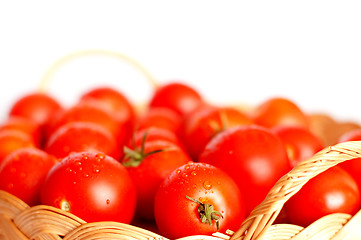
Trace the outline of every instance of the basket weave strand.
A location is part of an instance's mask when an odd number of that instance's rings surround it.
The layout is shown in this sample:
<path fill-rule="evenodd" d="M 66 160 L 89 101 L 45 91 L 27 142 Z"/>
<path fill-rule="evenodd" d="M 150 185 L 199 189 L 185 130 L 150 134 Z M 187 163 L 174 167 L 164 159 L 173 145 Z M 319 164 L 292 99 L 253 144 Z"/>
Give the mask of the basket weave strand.
<path fill-rule="evenodd" d="M 295 194 L 312 178 L 324 171 L 342 162 L 352 159 L 361 157 L 361 141 L 341 143 L 324 149 L 309 159 L 301 163 L 279 180 L 270 191 L 262 203 L 256 207 L 244 221 L 238 230 L 230 235 L 216 233 L 212 236 L 189 236 L 177 240 L 224 240 L 231 239 L 244 240 L 248 239 L 267 240 L 301 240 L 308 239 L 317 240 L 324 239 L 330 240 L 361 239 L 361 210 L 353 216 L 341 213 L 330 214 L 316 221 L 305 228 L 291 224 L 273 224 L 286 201 Z M 113 222 L 104 222 L 88 223 L 70 213 L 53 207 L 41 205 L 30 207 L 22 201 L 9 193 L 0 190 L 0 240 L 11 240 L 76 240 L 115 239 L 152 239 L 167 240 L 167 238 L 147 230 L 126 224 Z"/>

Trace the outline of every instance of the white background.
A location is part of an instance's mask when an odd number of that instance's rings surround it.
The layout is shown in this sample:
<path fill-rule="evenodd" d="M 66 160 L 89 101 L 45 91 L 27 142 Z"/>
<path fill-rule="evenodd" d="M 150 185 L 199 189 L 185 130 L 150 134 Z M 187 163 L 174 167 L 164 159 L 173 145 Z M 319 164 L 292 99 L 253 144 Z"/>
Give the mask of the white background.
<path fill-rule="evenodd" d="M 325 112 L 341 120 L 361 121 L 361 93 L 360 89 L 361 71 L 361 1 L 289 1 L 109 1 L 11 1 L 0 1 L 0 117 L 5 118 L 13 101 L 27 92 L 38 90 L 44 75 L 56 61 L 69 54 L 88 49 L 102 49 L 122 53 L 141 63 L 160 83 L 177 80 L 192 84 L 207 100 L 217 103 L 244 103 L 254 106 L 272 96 L 283 96 L 291 98 L 306 112 Z M 127 63 L 106 57 L 90 57 L 73 60 L 59 68 L 48 83 L 47 90 L 65 104 L 70 104 L 84 91 L 94 85 L 105 84 L 116 86 L 134 102 L 145 102 L 149 97 L 152 90 L 143 74 Z"/>

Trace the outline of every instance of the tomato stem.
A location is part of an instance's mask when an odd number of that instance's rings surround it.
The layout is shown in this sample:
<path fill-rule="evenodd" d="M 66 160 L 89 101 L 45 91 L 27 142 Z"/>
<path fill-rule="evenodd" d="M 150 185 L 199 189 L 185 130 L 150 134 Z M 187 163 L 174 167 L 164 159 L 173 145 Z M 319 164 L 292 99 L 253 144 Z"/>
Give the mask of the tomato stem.
<path fill-rule="evenodd" d="M 208 203 L 203 203 L 198 200 L 192 198 L 188 196 L 186 196 L 186 198 L 198 204 L 198 211 L 200 219 L 201 219 L 202 223 L 209 223 L 207 224 L 211 225 L 213 219 L 216 223 L 217 231 L 219 230 L 219 222 L 220 218 L 223 218 L 223 215 L 219 212 L 214 210 L 214 206 Z"/>

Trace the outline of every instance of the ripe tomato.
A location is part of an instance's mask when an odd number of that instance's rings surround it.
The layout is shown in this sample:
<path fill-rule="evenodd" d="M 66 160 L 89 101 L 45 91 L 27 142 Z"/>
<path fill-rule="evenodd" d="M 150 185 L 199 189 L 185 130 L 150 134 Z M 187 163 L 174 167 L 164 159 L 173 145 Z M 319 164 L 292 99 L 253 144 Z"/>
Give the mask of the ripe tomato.
<path fill-rule="evenodd" d="M 338 164 L 341 168 L 345 170 L 354 178 L 358 185 L 361 192 L 361 158 L 355 158 L 342 163 Z M 361 129 L 355 129 L 350 131 L 349 131 L 340 136 L 339 141 L 338 139 L 339 142 L 354 141 L 361 141 Z"/>
<path fill-rule="evenodd" d="M 74 152 L 93 151 L 99 151 L 104 153 L 116 159 L 119 159 L 121 150 L 119 146 L 117 146 L 115 139 L 111 133 L 100 125 L 94 123 L 88 122 L 70 122 L 57 129 L 50 137 L 46 143 L 44 149 L 47 153 L 51 154 L 58 158 L 63 158 Z"/>
<path fill-rule="evenodd" d="M 27 134 L 32 138 L 34 143 L 36 147 L 41 148 L 42 146 L 42 140 L 43 136 L 42 135 L 42 131 L 39 124 L 29 119 L 22 117 L 11 117 L 8 119 L 0 125 L 0 131 L 7 130 L 17 130 L 23 132 Z"/>
<path fill-rule="evenodd" d="M 150 107 L 164 107 L 169 108 L 173 110 L 182 115 L 186 114 L 192 111 L 200 105 L 203 104 L 203 100 L 201 96 L 195 89 L 190 86 L 180 83 L 176 82 L 172 82 L 163 85 L 158 88 L 154 93 L 150 101 Z"/>
<path fill-rule="evenodd" d="M 141 146 L 134 149 L 126 149 L 126 155 L 122 162 L 124 166 L 126 166 L 128 171 L 134 182 L 137 190 L 137 197 L 138 201 L 136 215 L 143 219 L 154 220 L 154 198 L 157 190 L 162 181 L 175 169 L 191 161 L 190 157 L 177 145 L 171 142 L 163 140 L 154 140 L 147 142 L 143 142 Z"/>
<path fill-rule="evenodd" d="M 329 169 L 313 178 L 304 185 L 299 192 L 298 192 L 287 201 L 284 207 L 285 207 L 288 218 L 294 224 L 306 227 L 311 223 L 324 216 L 333 213 L 347 213 L 353 215 L 360 209 L 361 202 L 359 190 L 355 181 L 348 173 L 336 165 L 335 167 Z"/>
<path fill-rule="evenodd" d="M 233 179 L 220 169 L 205 163 L 196 163 L 190 162 L 173 171 L 163 182 L 160 186 L 155 197 L 155 220 L 161 234 L 169 238 L 174 239 L 194 235 L 210 235 L 215 232 L 224 232 L 228 229 L 236 231 L 244 219 L 244 206 L 243 197 Z"/>
<path fill-rule="evenodd" d="M 105 87 L 100 87 L 94 88 L 86 92 L 80 97 L 80 101 L 86 101 L 90 100 L 92 101 L 96 101 L 100 103 L 111 112 L 114 117 L 120 122 L 124 124 L 125 126 L 124 130 L 131 131 L 134 127 L 134 123 L 136 115 L 135 110 L 129 99 L 122 93 L 114 88 L 103 86 Z"/>
<path fill-rule="evenodd" d="M 309 128 L 309 120 L 307 116 L 294 102 L 289 99 L 283 98 L 278 98 L 274 97 L 276 98 L 271 98 L 265 101 L 255 108 L 252 113 L 254 122 L 259 125 L 270 128 L 275 126 L 282 125 L 286 125 L 299 126 Z"/>
<path fill-rule="evenodd" d="M 56 207 L 72 213 L 88 222 L 109 221 L 115 221 L 125 223 L 130 223 L 134 215 L 136 204 L 136 194 L 135 187 L 126 169 L 117 161 L 109 156 L 99 152 L 83 152 L 71 154 L 56 164 L 49 172 L 42 187 L 41 194 L 41 203 Z"/>
<path fill-rule="evenodd" d="M 166 129 L 175 133 L 179 133 L 178 132 L 181 125 L 181 116 L 173 110 L 169 109 L 170 108 L 158 107 L 154 107 L 149 109 L 142 115 L 140 117 L 137 121 L 136 126 L 137 129 L 141 129 L 153 127 L 162 128 Z"/>
<path fill-rule="evenodd" d="M 124 125 L 112 116 L 111 112 L 107 111 L 104 107 L 95 101 L 83 101 L 76 104 L 62 112 L 54 121 L 48 136 L 50 136 L 55 130 L 69 122 L 80 122 L 78 121 L 86 122 L 90 122 L 94 123 L 99 124 L 110 131 L 116 139 L 118 144 L 120 145 L 124 144 L 125 138 L 128 136 L 125 136 Z"/>
<path fill-rule="evenodd" d="M 132 148 L 136 147 L 141 148 L 143 141 L 147 142 L 157 140 L 163 140 L 171 142 L 175 144 L 176 144 L 183 149 L 185 149 L 183 144 L 175 133 L 166 129 L 157 127 L 148 127 L 150 128 L 139 129 L 135 131 L 134 130 L 133 136 L 130 140 L 129 138 L 126 144 L 124 145 L 128 147 L 128 148 Z"/>
<path fill-rule="evenodd" d="M 239 110 L 231 107 L 214 107 L 206 106 L 202 108 L 199 108 L 195 111 L 188 115 L 184 120 L 181 134 L 183 141 L 185 144 L 188 152 L 194 161 L 197 161 L 200 153 L 201 153 L 206 145 L 214 136 L 228 128 L 240 125 L 248 125 L 252 123 L 251 119 Z"/>
<path fill-rule="evenodd" d="M 35 147 L 35 145 L 32 138 L 27 134 L 21 131 L 15 130 L 2 130 L 4 131 L 0 131 L 0 164 L 4 159 L 4 158 L 12 152 L 20 148 L 27 147 Z"/>
<path fill-rule="evenodd" d="M 284 126 L 278 126 L 273 128 L 272 130 L 281 140 L 284 144 L 287 151 L 289 160 L 292 167 L 296 166 L 298 163 L 311 157 L 317 152 L 323 149 L 324 147 L 323 143 L 320 138 L 315 135 L 308 129 L 302 127 L 294 126 L 288 126 L 282 125 Z"/>
<path fill-rule="evenodd" d="M 52 118 L 54 114 L 63 109 L 59 102 L 51 96 L 47 94 L 38 92 L 33 92 L 35 93 L 30 93 L 18 99 L 12 106 L 8 115 L 13 116 L 24 117 L 36 122 L 41 125 L 43 125 Z"/>
<path fill-rule="evenodd" d="M 0 189 L 4 190 L 16 196 L 29 205 L 32 206 L 40 204 L 40 189 L 50 168 L 56 163 L 56 159 L 42 150 L 34 148 L 21 148 L 14 151 L 8 155 L 0 165 Z"/>
<path fill-rule="evenodd" d="M 257 125 L 250 125 L 248 126 L 239 126 L 228 129 L 216 135 L 206 146 L 204 150 L 199 157 L 199 161 L 211 164 L 222 169 L 234 179 L 243 194 L 248 196 L 245 198 L 246 208 L 246 214 L 249 214 L 251 210 L 261 202 L 278 179 L 285 174 L 291 169 L 287 155 L 286 149 L 280 139 L 268 129 Z"/>

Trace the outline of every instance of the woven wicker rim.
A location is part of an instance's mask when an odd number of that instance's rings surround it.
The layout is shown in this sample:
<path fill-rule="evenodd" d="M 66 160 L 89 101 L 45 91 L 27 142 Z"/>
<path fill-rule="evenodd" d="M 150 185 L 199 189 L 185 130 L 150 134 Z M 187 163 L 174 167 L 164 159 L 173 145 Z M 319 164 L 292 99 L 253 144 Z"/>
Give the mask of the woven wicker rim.
<path fill-rule="evenodd" d="M 331 239 L 335 240 L 348 239 L 360 239 L 361 233 L 361 211 L 354 215 L 338 213 L 328 215 L 316 221 L 305 228 L 290 224 L 276 224 L 272 225 L 286 201 L 297 192 L 313 177 L 342 162 L 352 159 L 361 157 L 361 141 L 349 141 L 325 148 L 309 159 L 301 163 L 279 180 L 269 192 L 264 201 L 253 210 L 249 217 L 245 219 L 239 229 L 235 232 L 230 231 L 229 235 L 216 232 L 213 236 L 205 236 L 201 235 L 185 237 L 177 240 L 210 240 L 231 239 L 244 240 L 253 239 L 276 240 Z M 53 207 L 41 205 L 30 207 L 14 196 L 4 191 L 0 191 L 0 238 L 20 240 L 37 239 L 41 240 L 58 239 L 74 240 L 79 239 L 83 240 L 100 239 L 168 239 L 148 230 L 126 224 L 114 222 L 104 222 L 88 223 L 70 213 Z"/>

